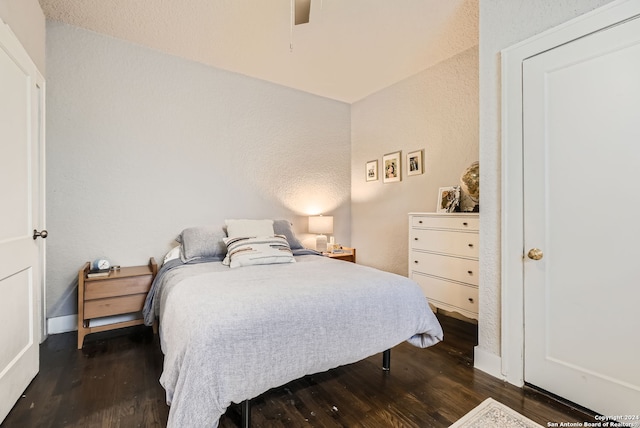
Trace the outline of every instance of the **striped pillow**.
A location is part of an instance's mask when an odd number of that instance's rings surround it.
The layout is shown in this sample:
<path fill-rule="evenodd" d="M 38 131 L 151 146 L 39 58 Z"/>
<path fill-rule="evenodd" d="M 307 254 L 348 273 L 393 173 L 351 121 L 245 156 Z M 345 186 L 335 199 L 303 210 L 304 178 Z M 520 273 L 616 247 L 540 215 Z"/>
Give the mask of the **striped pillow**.
<path fill-rule="evenodd" d="M 275 235 L 266 237 L 239 237 L 225 238 L 224 241 L 227 246 L 227 255 L 222 263 L 231 267 L 231 268 L 254 265 L 286 263 L 291 263 L 296 262 L 285 235 Z"/>

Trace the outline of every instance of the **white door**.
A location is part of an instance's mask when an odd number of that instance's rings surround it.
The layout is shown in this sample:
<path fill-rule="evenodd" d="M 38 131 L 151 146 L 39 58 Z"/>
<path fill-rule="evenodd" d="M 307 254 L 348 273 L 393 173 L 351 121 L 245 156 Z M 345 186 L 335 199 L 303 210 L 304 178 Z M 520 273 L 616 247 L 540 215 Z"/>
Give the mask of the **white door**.
<path fill-rule="evenodd" d="M 640 415 L 640 230 L 640 19 L 634 19 L 562 45 L 523 62 L 524 196 L 524 221 L 525 381 L 605 415 Z M 542 251 L 540 260 L 528 251 L 536 248 Z"/>
<path fill-rule="evenodd" d="M 40 315 L 42 264 L 39 257 L 42 252 L 42 240 L 33 238 L 35 222 L 41 220 L 42 200 L 39 194 L 41 176 L 40 170 L 44 165 L 40 161 L 42 134 L 41 120 L 43 116 L 43 81 L 26 52 L 5 24 L 0 20 L 0 245 L 0 423 L 4 418 L 38 371 L 39 365 Z"/>

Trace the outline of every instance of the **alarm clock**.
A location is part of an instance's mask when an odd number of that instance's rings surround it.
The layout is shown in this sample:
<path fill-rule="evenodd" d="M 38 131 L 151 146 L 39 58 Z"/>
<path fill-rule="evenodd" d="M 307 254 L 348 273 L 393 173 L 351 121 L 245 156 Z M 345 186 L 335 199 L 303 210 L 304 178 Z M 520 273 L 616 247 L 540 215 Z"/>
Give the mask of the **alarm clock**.
<path fill-rule="evenodd" d="M 92 262 L 91 269 L 94 270 L 108 270 L 111 266 L 109 261 L 105 259 L 97 259 Z"/>

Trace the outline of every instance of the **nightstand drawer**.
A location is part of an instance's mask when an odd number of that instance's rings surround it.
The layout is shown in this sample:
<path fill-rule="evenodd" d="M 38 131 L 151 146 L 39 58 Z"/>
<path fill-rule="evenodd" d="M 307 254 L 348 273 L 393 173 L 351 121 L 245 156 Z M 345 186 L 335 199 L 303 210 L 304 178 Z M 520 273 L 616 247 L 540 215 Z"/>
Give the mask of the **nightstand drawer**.
<path fill-rule="evenodd" d="M 438 230 L 426 229 L 412 229 L 410 238 L 411 248 L 416 249 L 456 255 L 470 257 L 478 257 L 478 249 L 479 235 L 475 232 L 470 233 Z"/>
<path fill-rule="evenodd" d="M 147 293 L 150 288 L 152 280 L 152 275 L 146 275 L 142 276 L 96 280 L 92 281 L 88 279 L 85 283 L 85 300 L 90 300 L 143 293 Z"/>
<path fill-rule="evenodd" d="M 448 215 L 418 216 L 412 216 L 411 226 L 421 228 L 451 229 L 477 231 L 479 230 L 479 220 L 478 216 L 466 216 L 463 214 L 446 214 Z"/>
<path fill-rule="evenodd" d="M 427 273 L 434 276 L 449 279 L 478 286 L 478 269 L 479 265 L 477 260 L 466 259 L 421 252 L 413 251 L 409 263 L 409 267 L 410 271 Z"/>
<path fill-rule="evenodd" d="M 108 316 L 127 313 L 138 312 L 143 309 L 146 294 L 136 294 L 122 297 L 115 297 L 89 301 L 85 302 L 84 309 L 84 315 L 86 319 L 103 317 Z"/>
<path fill-rule="evenodd" d="M 419 284 L 427 298 L 434 303 L 439 302 L 446 303 L 467 311 L 478 313 L 478 289 L 475 287 L 467 286 L 419 274 L 414 274 L 411 278 Z"/>

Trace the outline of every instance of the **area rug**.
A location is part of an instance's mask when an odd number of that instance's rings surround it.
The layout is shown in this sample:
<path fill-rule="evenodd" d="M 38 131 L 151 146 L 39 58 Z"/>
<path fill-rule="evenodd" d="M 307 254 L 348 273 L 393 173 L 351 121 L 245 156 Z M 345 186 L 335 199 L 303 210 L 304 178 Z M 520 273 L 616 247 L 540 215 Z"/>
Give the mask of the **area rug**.
<path fill-rule="evenodd" d="M 473 409 L 450 427 L 451 428 L 517 428 L 542 428 L 542 426 L 525 417 L 517 412 L 491 398 L 489 398 Z"/>

